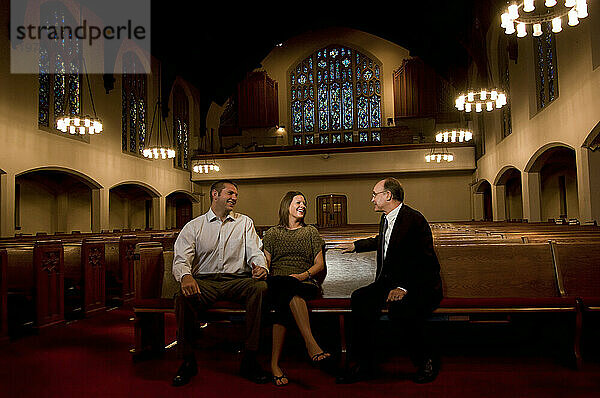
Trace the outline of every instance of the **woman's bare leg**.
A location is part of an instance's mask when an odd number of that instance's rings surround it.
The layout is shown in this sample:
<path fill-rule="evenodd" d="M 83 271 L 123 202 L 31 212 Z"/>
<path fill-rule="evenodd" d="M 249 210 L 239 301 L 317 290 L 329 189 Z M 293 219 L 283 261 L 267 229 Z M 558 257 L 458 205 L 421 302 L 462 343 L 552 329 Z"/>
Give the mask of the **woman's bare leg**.
<path fill-rule="evenodd" d="M 273 376 L 277 377 L 281 377 L 284 373 L 279 366 L 279 361 L 281 354 L 285 338 L 286 331 L 286 327 L 280 324 L 273 324 L 273 330 L 272 335 L 273 339 L 272 343 L 272 347 L 271 368 Z M 276 381 L 277 385 L 284 385 L 288 383 L 287 377 Z"/>
<path fill-rule="evenodd" d="M 307 305 L 305 300 L 298 296 L 294 296 L 290 302 L 290 308 L 300 332 L 304 340 L 309 355 L 311 359 L 316 355 L 323 352 L 323 351 L 316 341 L 311 331 L 309 315 Z M 314 358 L 318 360 L 324 359 L 330 356 L 327 352 L 326 354 L 319 358 Z"/>

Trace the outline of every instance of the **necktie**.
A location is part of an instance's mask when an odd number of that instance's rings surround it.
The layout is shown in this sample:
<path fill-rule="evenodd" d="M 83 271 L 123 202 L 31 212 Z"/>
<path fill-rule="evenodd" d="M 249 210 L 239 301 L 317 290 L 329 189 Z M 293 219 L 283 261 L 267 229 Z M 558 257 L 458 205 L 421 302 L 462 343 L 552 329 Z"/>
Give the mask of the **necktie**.
<path fill-rule="evenodd" d="M 388 222 L 386 217 L 384 215 L 383 220 L 383 225 L 381 239 L 381 248 L 382 262 L 385 258 L 385 237 L 387 230 L 388 226 Z"/>
<path fill-rule="evenodd" d="M 379 279 L 382 273 L 383 268 L 383 264 L 385 256 L 385 235 L 387 230 L 388 224 L 387 219 L 384 214 L 383 219 L 383 224 L 381 229 L 380 240 L 380 245 L 381 261 L 378 261 L 377 265 L 376 276 L 376 281 Z"/>

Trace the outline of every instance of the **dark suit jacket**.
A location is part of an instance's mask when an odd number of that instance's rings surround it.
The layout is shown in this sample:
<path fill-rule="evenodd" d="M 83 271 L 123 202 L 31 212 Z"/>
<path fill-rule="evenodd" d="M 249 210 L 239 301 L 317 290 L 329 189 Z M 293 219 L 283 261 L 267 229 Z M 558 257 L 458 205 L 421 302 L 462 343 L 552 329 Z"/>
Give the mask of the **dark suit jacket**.
<path fill-rule="evenodd" d="M 377 265 L 376 284 L 389 291 L 399 286 L 407 290 L 407 294 L 403 300 L 408 300 L 412 303 L 429 307 L 433 309 L 439 305 L 443 295 L 440 274 L 440 266 L 433 245 L 432 233 L 428 223 L 422 214 L 403 203 L 394 224 L 385 260 L 382 261 L 381 245 L 383 222 L 383 216 L 380 225 L 380 232 L 376 237 L 355 241 L 356 252 L 372 251 L 377 250 Z"/>

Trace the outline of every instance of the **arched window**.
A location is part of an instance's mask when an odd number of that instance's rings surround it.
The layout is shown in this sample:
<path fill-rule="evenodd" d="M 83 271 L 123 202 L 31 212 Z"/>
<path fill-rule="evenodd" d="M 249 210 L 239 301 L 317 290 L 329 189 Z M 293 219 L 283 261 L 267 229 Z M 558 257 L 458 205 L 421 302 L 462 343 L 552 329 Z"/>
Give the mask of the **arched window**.
<path fill-rule="evenodd" d="M 144 148 L 147 130 L 147 77 L 137 56 L 130 52 L 124 54 L 123 59 L 122 92 L 122 151 L 141 155 Z"/>
<path fill-rule="evenodd" d="M 558 97 L 558 85 L 557 68 L 556 49 L 554 35 L 551 31 L 551 27 L 550 22 L 546 22 L 544 27 L 542 36 L 534 37 L 534 47 L 536 74 L 537 100 L 537 106 L 538 110 L 542 109 Z"/>
<path fill-rule="evenodd" d="M 173 133 L 176 155 L 174 162 L 174 166 L 189 170 L 189 165 L 188 159 L 189 155 L 189 105 L 187 97 L 183 89 L 178 85 L 176 85 L 173 90 Z"/>
<path fill-rule="evenodd" d="M 500 88 L 504 93 L 509 93 L 510 89 L 509 61 L 508 52 L 508 43 L 505 36 L 503 34 L 498 41 L 498 61 Z M 510 99 L 510 95 L 508 95 L 508 101 L 506 105 L 501 108 L 502 138 L 506 137 L 512 133 L 512 120 Z"/>
<path fill-rule="evenodd" d="M 353 49 L 338 45 L 332 45 L 317 51 L 296 65 L 290 75 L 291 120 L 294 145 L 304 145 L 355 142 L 379 142 L 381 122 L 381 64 Z"/>
<path fill-rule="evenodd" d="M 80 113 L 81 99 L 81 77 L 80 73 L 81 59 L 81 51 L 80 44 L 77 38 L 70 36 L 71 39 L 52 38 L 44 36 L 40 41 L 38 108 L 38 125 L 56 129 L 56 119 L 67 114 L 71 115 Z M 74 26 L 74 20 L 62 5 L 53 2 L 49 2 L 42 5 L 40 16 L 40 26 L 55 26 L 57 31 L 61 32 L 60 27 L 67 25 Z"/>

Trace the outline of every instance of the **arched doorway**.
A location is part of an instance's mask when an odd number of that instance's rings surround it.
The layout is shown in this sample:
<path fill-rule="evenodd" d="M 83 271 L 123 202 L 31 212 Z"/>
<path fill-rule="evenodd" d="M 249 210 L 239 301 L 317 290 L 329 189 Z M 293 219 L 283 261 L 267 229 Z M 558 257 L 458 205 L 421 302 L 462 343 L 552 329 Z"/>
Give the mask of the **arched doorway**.
<path fill-rule="evenodd" d="M 474 192 L 481 195 L 483 199 L 482 208 L 483 211 L 482 218 L 483 221 L 493 221 L 492 199 L 491 188 L 491 184 L 486 180 L 481 181 Z"/>
<path fill-rule="evenodd" d="M 177 191 L 170 194 L 166 198 L 166 206 L 167 228 L 173 228 L 180 229 L 193 218 L 193 203 L 197 203 L 197 199 L 193 197 L 190 193 Z"/>
<path fill-rule="evenodd" d="M 317 223 L 319 227 L 336 227 L 348 224 L 347 223 L 347 199 L 345 195 L 337 195 L 332 194 L 328 195 L 322 195 L 317 197 Z"/>
<path fill-rule="evenodd" d="M 523 220 L 523 206 L 521 172 L 514 167 L 507 167 L 501 171 L 501 172 L 496 180 L 495 186 L 504 186 L 504 202 L 505 218 L 508 220 Z"/>

